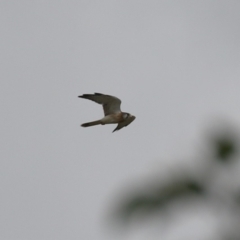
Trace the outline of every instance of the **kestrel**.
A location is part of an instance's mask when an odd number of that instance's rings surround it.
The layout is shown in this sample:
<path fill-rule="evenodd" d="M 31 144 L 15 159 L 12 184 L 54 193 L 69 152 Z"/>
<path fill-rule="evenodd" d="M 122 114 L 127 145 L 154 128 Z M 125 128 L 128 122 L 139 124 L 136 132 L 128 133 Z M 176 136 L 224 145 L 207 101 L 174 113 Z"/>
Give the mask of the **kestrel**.
<path fill-rule="evenodd" d="M 97 125 L 113 124 L 118 123 L 117 127 L 112 131 L 114 132 L 121 129 L 121 128 L 125 127 L 135 120 L 135 116 L 131 115 L 130 113 L 122 112 L 120 108 L 121 102 L 121 100 L 116 97 L 99 93 L 94 93 L 96 94 L 83 94 L 82 96 L 78 96 L 78 97 L 88 99 L 93 101 L 103 106 L 104 114 L 105 116 L 101 119 L 96 121 L 84 123 L 80 126 L 84 127 L 88 127 L 92 126 Z"/>

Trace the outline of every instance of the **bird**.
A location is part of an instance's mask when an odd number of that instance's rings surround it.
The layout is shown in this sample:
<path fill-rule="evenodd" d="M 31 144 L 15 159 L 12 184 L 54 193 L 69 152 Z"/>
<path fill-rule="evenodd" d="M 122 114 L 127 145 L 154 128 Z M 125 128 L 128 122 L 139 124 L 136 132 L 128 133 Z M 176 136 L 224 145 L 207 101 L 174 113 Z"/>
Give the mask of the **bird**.
<path fill-rule="evenodd" d="M 115 96 L 107 95 L 100 93 L 95 93 L 93 94 L 84 94 L 80 96 L 77 97 L 81 98 L 91 100 L 103 106 L 104 114 L 105 116 L 101 119 L 95 121 L 84 123 L 80 126 L 84 127 L 88 127 L 97 125 L 114 124 L 118 124 L 116 128 L 112 131 L 114 132 L 121 129 L 122 128 L 128 126 L 131 122 L 135 120 L 136 117 L 126 112 L 122 112 L 120 108 L 121 102 L 121 100 Z"/>

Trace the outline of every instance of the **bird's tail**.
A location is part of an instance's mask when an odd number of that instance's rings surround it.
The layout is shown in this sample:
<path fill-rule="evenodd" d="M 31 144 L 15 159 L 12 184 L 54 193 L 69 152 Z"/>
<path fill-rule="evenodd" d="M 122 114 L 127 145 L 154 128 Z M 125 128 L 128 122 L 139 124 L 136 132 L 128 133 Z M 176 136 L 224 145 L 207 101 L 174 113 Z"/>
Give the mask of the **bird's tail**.
<path fill-rule="evenodd" d="M 88 127 L 97 125 L 101 124 L 101 121 L 99 120 L 95 121 L 86 123 L 84 123 L 80 126 L 84 127 Z"/>

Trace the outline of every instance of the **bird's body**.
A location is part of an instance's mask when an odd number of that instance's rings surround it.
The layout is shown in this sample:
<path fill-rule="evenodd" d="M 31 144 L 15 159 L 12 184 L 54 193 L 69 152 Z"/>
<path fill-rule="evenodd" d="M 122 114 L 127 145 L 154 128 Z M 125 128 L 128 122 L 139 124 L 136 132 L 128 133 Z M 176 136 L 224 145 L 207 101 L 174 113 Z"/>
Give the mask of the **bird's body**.
<path fill-rule="evenodd" d="M 101 94 L 102 93 L 97 93 L 93 94 L 84 94 L 78 97 L 83 98 L 91 100 L 95 102 L 103 105 L 103 108 L 105 116 L 101 119 L 96 121 L 84 123 L 80 126 L 87 127 L 98 125 L 101 124 L 101 125 L 118 123 L 118 125 L 114 130 L 113 132 L 122 128 L 128 125 L 133 121 L 135 120 L 135 116 L 132 115 L 128 113 L 122 112 L 120 108 L 121 102 L 121 100 L 113 96 Z"/>

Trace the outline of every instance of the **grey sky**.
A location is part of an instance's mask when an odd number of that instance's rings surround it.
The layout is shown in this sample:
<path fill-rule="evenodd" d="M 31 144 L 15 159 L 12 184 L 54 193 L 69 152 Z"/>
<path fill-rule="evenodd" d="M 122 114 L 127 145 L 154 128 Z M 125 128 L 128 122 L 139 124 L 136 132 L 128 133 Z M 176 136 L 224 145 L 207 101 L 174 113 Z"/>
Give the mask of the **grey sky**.
<path fill-rule="evenodd" d="M 239 126 L 240 116 L 239 111 L 240 93 L 240 1 L 234 1 L 80 1 L 21 1 L 0 1 L 0 22 L 1 36 L 0 40 L 1 82 L 1 148 L 0 187 L 1 191 L 0 210 L 0 238 L 8 240 L 63 239 L 112 239 L 102 230 L 105 214 L 116 193 L 126 185 L 139 178 L 158 173 L 167 174 L 169 169 L 193 153 L 189 151 L 189 147 L 197 147 L 206 127 L 216 119 L 222 119 Z M 80 127 L 81 123 L 97 119 L 103 115 L 101 107 L 93 102 L 76 98 L 81 94 L 99 92 L 118 96 L 122 101 L 122 109 L 135 115 L 136 119 L 132 124 L 118 132 L 112 134 L 113 126 L 99 126 L 85 129 Z M 137 232 L 127 237 L 129 239 L 141 239 Z M 176 239 L 173 234 L 166 239 Z"/>

